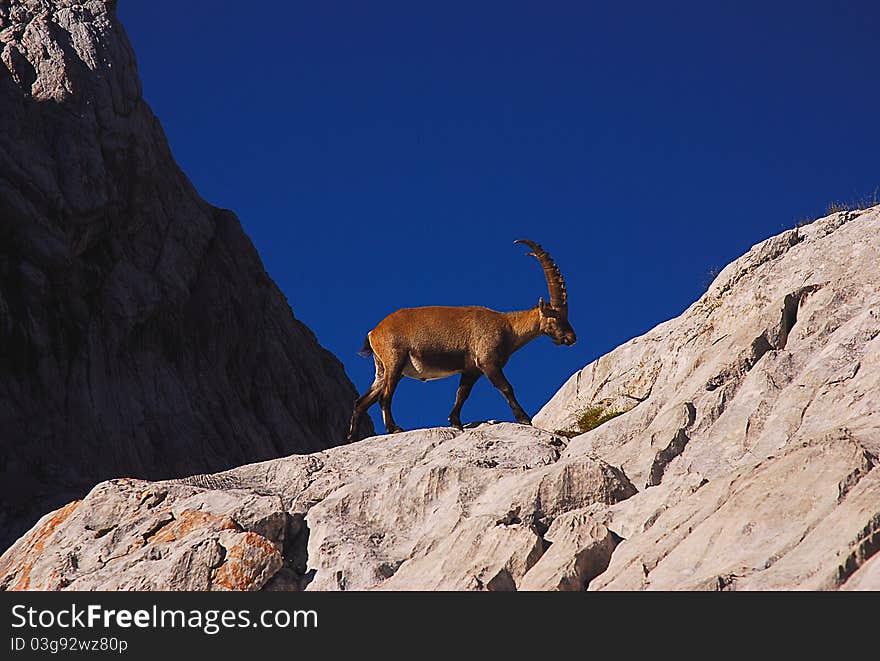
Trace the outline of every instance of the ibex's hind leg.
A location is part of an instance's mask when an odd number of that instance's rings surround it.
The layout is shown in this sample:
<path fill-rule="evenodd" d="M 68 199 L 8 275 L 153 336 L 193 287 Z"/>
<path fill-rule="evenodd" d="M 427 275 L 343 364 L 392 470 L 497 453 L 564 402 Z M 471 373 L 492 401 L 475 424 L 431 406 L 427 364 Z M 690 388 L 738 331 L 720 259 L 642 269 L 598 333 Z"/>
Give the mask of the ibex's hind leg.
<path fill-rule="evenodd" d="M 454 405 L 448 419 L 452 427 L 463 429 L 460 417 L 461 410 L 463 405 L 469 396 L 474 385 L 481 375 L 479 372 L 463 372 L 461 375 L 460 383 L 458 388 Z"/>
<path fill-rule="evenodd" d="M 513 388 L 508 381 L 500 368 L 484 368 L 483 372 L 494 386 L 502 393 L 509 405 L 514 415 L 516 421 L 521 424 L 531 425 L 531 419 L 518 402 L 515 397 Z"/>
<path fill-rule="evenodd" d="M 403 370 L 403 361 L 399 361 L 392 365 L 387 365 L 383 385 L 380 392 L 379 399 L 386 431 L 390 434 L 404 431 L 394 420 L 391 409 L 391 404 L 394 392 L 402 376 Z"/>
<path fill-rule="evenodd" d="M 384 367 L 378 357 L 374 356 L 376 367 L 376 375 L 373 383 L 367 391 L 356 401 L 352 415 L 347 440 L 350 442 L 357 440 L 357 429 L 361 418 L 365 411 L 379 399 L 384 383 L 384 376 L 385 372 Z"/>
<path fill-rule="evenodd" d="M 378 383 L 374 382 L 366 392 L 356 401 L 352 415 L 347 440 L 350 442 L 357 440 L 357 430 L 359 425 L 360 419 L 366 410 L 378 400 L 381 391 L 382 383 Z"/>

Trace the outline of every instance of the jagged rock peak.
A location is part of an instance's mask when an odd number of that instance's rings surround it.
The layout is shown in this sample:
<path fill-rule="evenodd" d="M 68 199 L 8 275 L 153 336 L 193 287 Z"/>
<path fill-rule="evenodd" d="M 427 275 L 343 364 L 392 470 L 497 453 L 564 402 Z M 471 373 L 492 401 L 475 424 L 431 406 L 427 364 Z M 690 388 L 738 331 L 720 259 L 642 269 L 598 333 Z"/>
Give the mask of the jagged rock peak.
<path fill-rule="evenodd" d="M 294 318 L 286 299 L 271 279 L 234 213 L 206 204 L 174 162 L 161 126 L 143 99 L 134 55 L 111 1 L 13 0 L 0 3 L 0 286 L 0 531 L 0 548 L 4 548 L 44 512 L 84 493 L 99 480 L 119 475 L 159 478 L 219 469 L 294 452 L 312 451 L 340 443 L 355 392 L 338 361 L 318 344 L 311 331 Z"/>

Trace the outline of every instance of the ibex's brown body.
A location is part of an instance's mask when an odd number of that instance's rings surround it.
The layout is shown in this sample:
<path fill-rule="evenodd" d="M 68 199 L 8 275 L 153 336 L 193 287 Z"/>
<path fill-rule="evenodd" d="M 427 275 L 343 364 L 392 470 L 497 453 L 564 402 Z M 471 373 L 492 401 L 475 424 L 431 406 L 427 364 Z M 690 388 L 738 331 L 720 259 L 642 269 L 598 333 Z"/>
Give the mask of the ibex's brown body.
<path fill-rule="evenodd" d="M 375 382 L 355 404 L 348 438 L 353 441 L 361 415 L 378 400 L 382 409 L 383 418 L 388 434 L 401 430 L 391 415 L 391 402 L 394 391 L 401 377 L 406 376 L 425 381 L 461 374 L 461 380 L 449 421 L 454 426 L 461 428 L 460 411 L 475 382 L 484 374 L 505 397 L 519 423 L 530 424 L 530 418 L 515 399 L 514 393 L 502 370 L 514 352 L 542 334 L 547 334 L 558 344 L 574 344 L 576 336 L 567 319 L 567 296 L 561 274 L 546 252 L 530 241 L 520 241 L 529 245 L 544 268 L 547 277 L 551 300 L 549 305 L 542 300 L 532 309 L 514 312 L 499 312 L 482 307 L 445 307 L 437 306 L 403 309 L 390 314 L 368 333 L 362 353 L 373 355 L 376 368 Z"/>

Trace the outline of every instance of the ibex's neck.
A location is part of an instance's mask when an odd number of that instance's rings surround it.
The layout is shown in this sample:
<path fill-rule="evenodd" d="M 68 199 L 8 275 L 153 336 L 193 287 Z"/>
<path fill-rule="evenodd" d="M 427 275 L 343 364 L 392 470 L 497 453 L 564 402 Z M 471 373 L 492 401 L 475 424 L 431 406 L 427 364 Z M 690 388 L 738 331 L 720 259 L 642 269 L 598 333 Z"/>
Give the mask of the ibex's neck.
<path fill-rule="evenodd" d="M 508 319 L 510 326 L 513 331 L 514 339 L 513 352 L 521 348 L 521 347 L 535 339 L 541 334 L 540 327 L 540 316 L 539 309 L 536 307 L 529 310 L 511 312 L 505 313 Z"/>

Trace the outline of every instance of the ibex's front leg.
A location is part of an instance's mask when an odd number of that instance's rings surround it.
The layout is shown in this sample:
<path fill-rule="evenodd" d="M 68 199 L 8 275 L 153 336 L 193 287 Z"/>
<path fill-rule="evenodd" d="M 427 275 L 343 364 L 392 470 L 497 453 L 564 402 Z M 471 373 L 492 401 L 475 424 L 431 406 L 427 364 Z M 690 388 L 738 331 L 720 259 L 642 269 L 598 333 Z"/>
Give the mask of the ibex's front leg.
<path fill-rule="evenodd" d="M 462 372 L 460 382 L 453 408 L 448 418 L 451 426 L 459 429 L 463 429 L 460 417 L 462 406 L 469 396 L 473 386 L 481 375 L 479 372 Z"/>
<path fill-rule="evenodd" d="M 514 415 L 516 421 L 521 424 L 531 425 L 531 419 L 518 402 L 515 397 L 513 388 L 504 375 L 500 367 L 484 367 L 483 372 L 494 386 L 502 393 L 509 405 Z"/>

